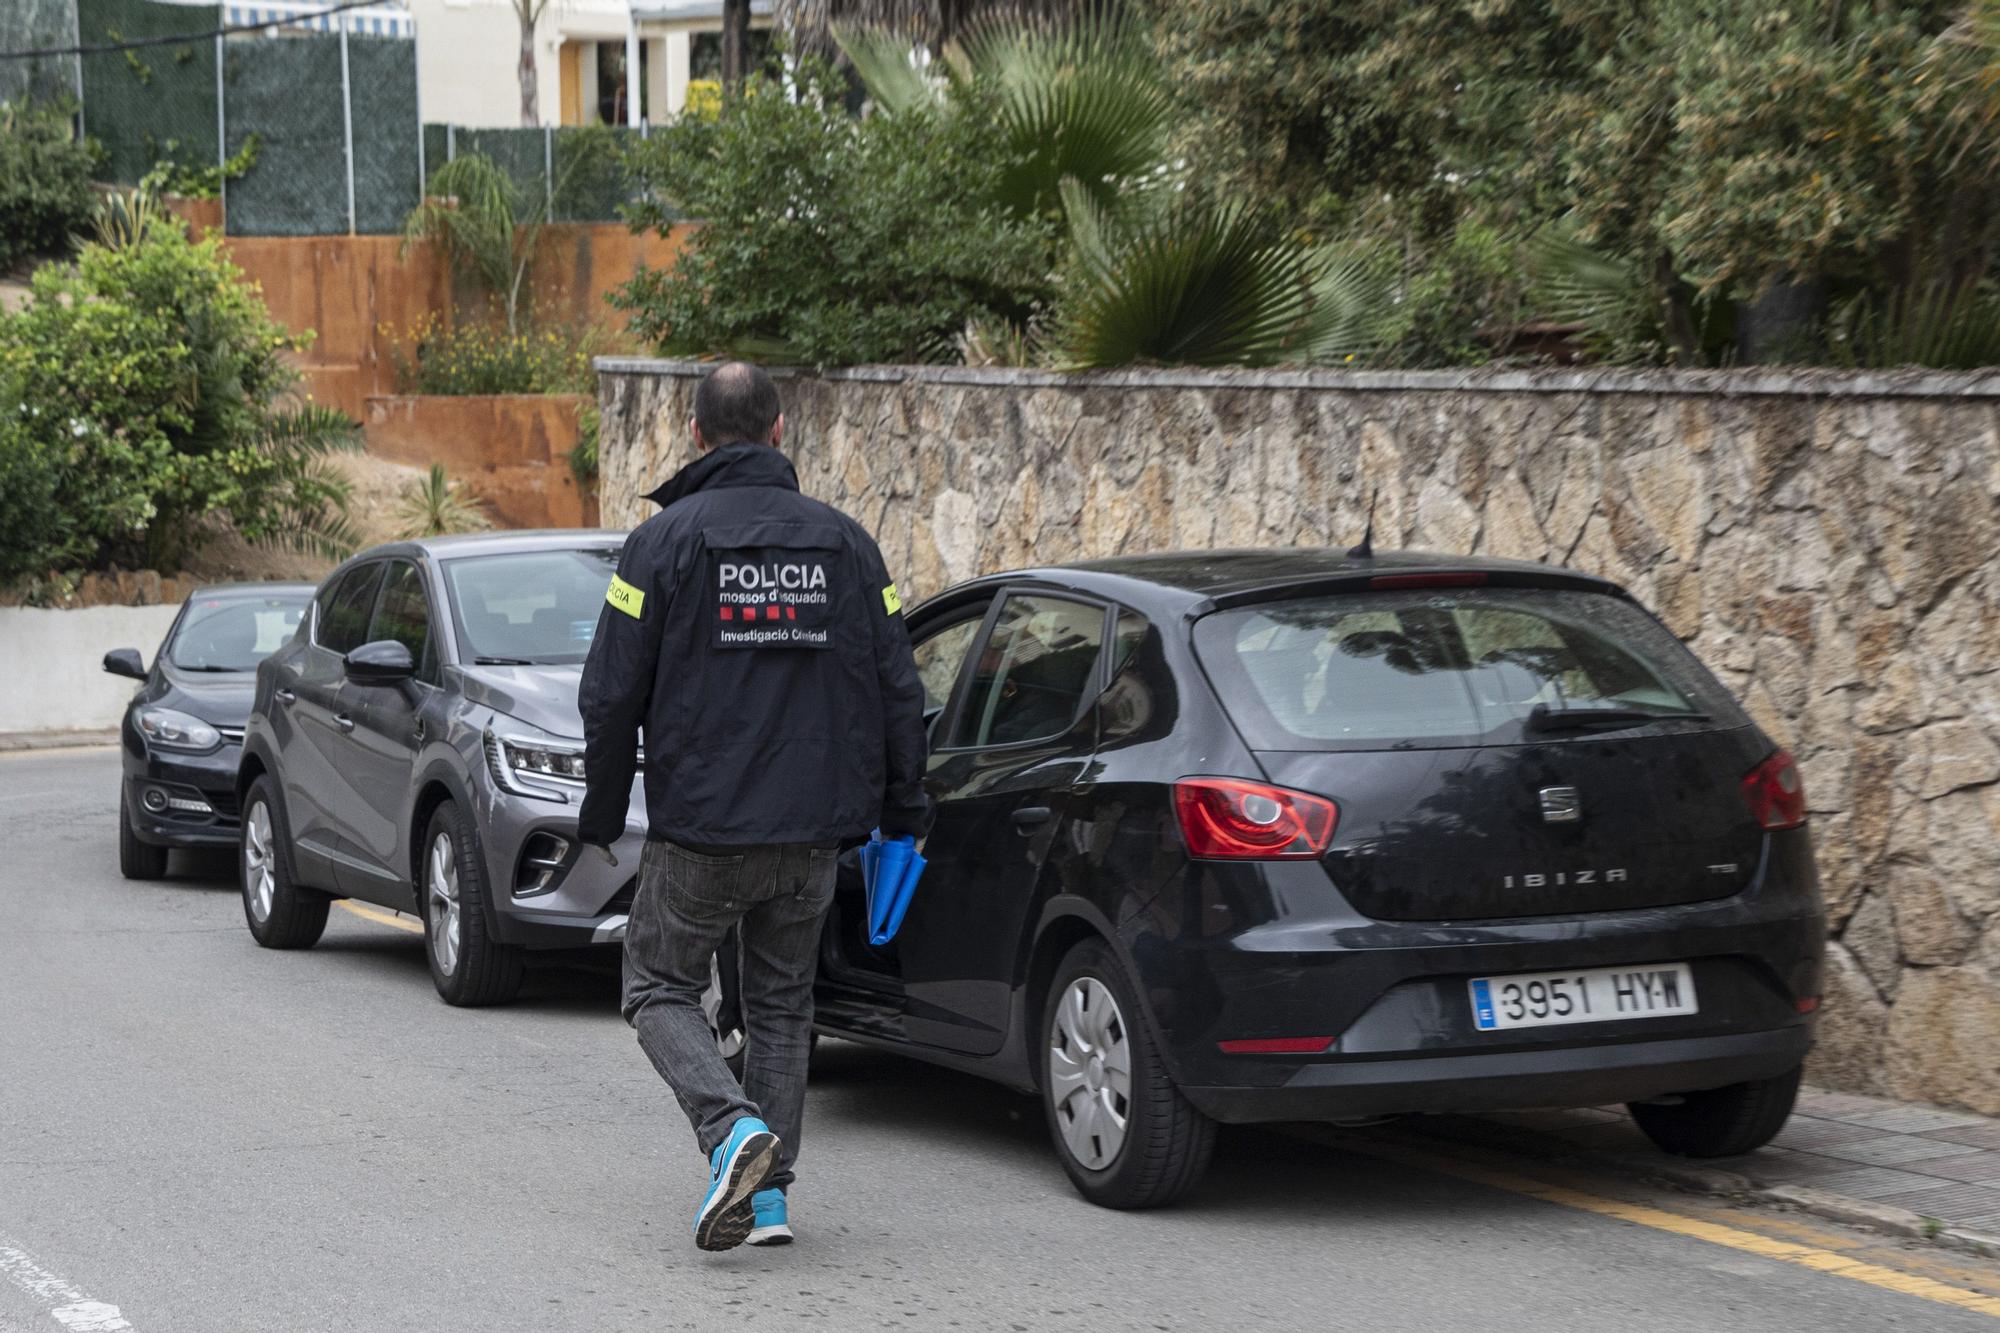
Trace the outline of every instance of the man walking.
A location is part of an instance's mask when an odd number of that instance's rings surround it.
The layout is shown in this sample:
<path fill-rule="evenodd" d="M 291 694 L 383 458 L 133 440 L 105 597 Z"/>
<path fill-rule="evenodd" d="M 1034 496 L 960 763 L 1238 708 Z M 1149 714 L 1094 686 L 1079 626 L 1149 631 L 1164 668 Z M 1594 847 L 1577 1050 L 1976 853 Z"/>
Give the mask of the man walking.
<path fill-rule="evenodd" d="M 730 362 L 707 374 L 697 389 L 691 429 L 700 457 L 649 496 L 665 507 L 627 539 L 579 686 L 586 738 L 587 788 L 578 822 L 582 842 L 606 848 L 623 833 L 639 729 L 644 728 L 649 835 L 626 933 L 623 1013 L 688 1116 L 710 1165 L 710 1181 L 695 1218 L 695 1243 L 705 1251 L 791 1240 L 785 1197 L 800 1147 L 817 944 L 840 850 L 880 827 L 885 837 L 922 835 L 928 822 L 921 689 L 896 590 L 873 540 L 852 518 L 800 494 L 795 470 L 778 449 L 785 426 L 775 385 L 759 367 Z M 718 951 L 733 926 L 742 938 L 741 1001 L 748 1042 L 740 1086 L 720 1054 L 699 1002 Z"/>

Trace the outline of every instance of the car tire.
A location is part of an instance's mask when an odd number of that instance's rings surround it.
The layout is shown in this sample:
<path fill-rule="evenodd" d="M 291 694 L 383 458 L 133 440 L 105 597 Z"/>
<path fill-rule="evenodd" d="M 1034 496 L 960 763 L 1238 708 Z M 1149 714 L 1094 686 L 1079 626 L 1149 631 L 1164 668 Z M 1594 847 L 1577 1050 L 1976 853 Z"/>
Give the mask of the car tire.
<path fill-rule="evenodd" d="M 262 947 L 276 949 L 300 949 L 314 946 L 325 930 L 331 900 L 326 895 L 298 886 L 290 859 L 288 827 L 274 782 L 266 775 L 253 780 L 243 803 L 238 862 L 239 880 L 246 921 L 253 936 Z"/>
<path fill-rule="evenodd" d="M 119 866 L 122 876 L 127 880 L 146 881 L 160 880 L 166 875 L 169 852 L 167 848 L 146 843 L 139 839 L 133 827 L 126 795 L 121 791 L 119 806 Z"/>
<path fill-rule="evenodd" d="M 1733 1157 L 1765 1146 L 1781 1131 L 1793 1108 L 1802 1078 L 1802 1066 L 1774 1078 L 1751 1081 L 1686 1095 L 1675 1104 L 1633 1103 L 1627 1107 L 1639 1127 L 1656 1146 L 1671 1154 L 1697 1158 Z"/>
<path fill-rule="evenodd" d="M 489 897 L 484 872 L 468 822 L 455 802 L 446 801 L 432 813 L 423 838 L 418 889 L 420 909 L 425 929 L 426 957 L 437 992 L 446 1003 L 460 1008 L 509 1004 L 518 993 L 526 974 L 525 951 L 491 938 L 487 916 Z"/>
<path fill-rule="evenodd" d="M 1076 1188 L 1090 1201 L 1109 1208 L 1136 1209 L 1163 1206 L 1183 1196 L 1202 1178 L 1213 1153 L 1216 1124 L 1192 1106 L 1173 1083 L 1123 966 L 1105 943 L 1091 939 L 1075 946 L 1060 964 L 1048 992 L 1038 1051 L 1038 1082 L 1055 1151 Z"/>

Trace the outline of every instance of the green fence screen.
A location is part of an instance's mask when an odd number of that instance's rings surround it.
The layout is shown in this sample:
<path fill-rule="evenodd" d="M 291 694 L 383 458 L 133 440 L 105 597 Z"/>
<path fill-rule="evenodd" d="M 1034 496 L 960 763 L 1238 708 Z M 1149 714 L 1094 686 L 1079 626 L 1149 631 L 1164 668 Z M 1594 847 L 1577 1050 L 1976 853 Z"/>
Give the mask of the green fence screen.
<path fill-rule="evenodd" d="M 217 129 L 215 41 L 209 38 L 82 57 L 84 130 L 106 149 L 102 178 L 117 184 L 134 185 L 158 162 L 169 159 L 200 168 L 217 161 Z M 159 4 L 149 0 L 77 0 L 79 29 L 85 45 L 139 38 L 214 31 L 221 21 L 220 6 Z"/>

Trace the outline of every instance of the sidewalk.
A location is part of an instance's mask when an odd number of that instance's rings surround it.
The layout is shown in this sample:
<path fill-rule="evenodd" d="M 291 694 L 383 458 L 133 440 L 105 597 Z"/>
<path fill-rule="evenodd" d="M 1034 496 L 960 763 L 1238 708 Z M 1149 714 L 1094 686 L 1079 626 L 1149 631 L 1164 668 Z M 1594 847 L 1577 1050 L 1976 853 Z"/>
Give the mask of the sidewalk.
<path fill-rule="evenodd" d="M 2000 1119 L 1807 1087 L 1801 1093 L 1796 1112 L 1772 1146 L 1744 1156 L 1703 1162 L 1670 1156 L 1654 1149 L 1627 1115 L 1617 1108 L 1525 1112 L 1407 1122 L 1426 1135 L 1479 1142 L 1541 1156 L 1584 1156 L 1596 1165 L 1662 1180 L 1687 1188 L 1783 1205 L 1897 1234 L 1936 1239 L 1957 1247 L 2000 1257 Z"/>
<path fill-rule="evenodd" d="M 91 746 L 115 745 L 119 743 L 120 734 L 117 728 L 99 730 L 0 733 L 0 753 Z"/>

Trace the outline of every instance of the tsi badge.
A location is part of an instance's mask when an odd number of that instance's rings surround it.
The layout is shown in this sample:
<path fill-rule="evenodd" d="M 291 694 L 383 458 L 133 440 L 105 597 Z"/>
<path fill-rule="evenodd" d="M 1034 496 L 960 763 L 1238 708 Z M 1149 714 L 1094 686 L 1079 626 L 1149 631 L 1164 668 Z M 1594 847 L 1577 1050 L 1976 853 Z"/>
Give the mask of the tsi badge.
<path fill-rule="evenodd" d="M 1539 795 L 1540 807 L 1544 821 L 1551 824 L 1580 822 L 1582 817 L 1580 794 L 1574 786 L 1552 786 L 1540 789 Z"/>

